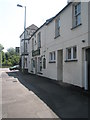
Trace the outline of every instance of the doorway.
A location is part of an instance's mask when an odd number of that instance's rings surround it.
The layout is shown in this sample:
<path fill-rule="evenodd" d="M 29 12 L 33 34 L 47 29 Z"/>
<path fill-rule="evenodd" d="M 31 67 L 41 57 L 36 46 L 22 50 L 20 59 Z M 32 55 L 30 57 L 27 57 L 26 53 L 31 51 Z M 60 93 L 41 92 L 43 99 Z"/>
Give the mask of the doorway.
<path fill-rule="evenodd" d="M 86 51 L 87 59 L 87 73 L 88 75 L 87 74 L 88 82 L 88 90 L 90 90 L 90 49 L 89 47 Z"/>
<path fill-rule="evenodd" d="M 35 57 L 35 74 L 37 74 L 37 57 Z"/>
<path fill-rule="evenodd" d="M 63 50 L 58 50 L 57 53 L 57 80 L 62 81 L 63 81 Z"/>

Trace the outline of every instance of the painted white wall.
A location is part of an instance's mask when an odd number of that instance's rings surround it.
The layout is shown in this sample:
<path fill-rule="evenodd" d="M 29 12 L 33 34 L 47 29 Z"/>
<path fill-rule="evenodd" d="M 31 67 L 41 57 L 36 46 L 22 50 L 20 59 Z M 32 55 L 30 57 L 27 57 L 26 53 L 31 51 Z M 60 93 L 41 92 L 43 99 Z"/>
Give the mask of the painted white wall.
<path fill-rule="evenodd" d="M 45 55 L 46 59 L 46 69 L 42 69 L 43 76 L 53 79 L 57 80 L 57 60 L 57 51 L 59 50 L 63 50 L 63 82 L 64 82 L 76 85 L 82 87 L 84 86 L 83 77 L 83 48 L 88 47 L 88 38 L 90 37 L 88 34 L 89 30 L 88 25 L 88 12 L 90 8 L 90 5 L 88 9 L 88 3 L 86 2 L 82 2 L 81 5 L 81 21 L 82 25 L 77 27 L 78 28 L 72 29 L 70 28 L 74 27 L 72 25 L 72 9 L 73 3 L 71 4 L 64 10 L 59 14 L 60 18 L 61 27 L 60 28 L 60 35 L 59 37 L 55 39 L 55 20 L 56 18 L 50 23 L 47 25 L 45 25 L 38 30 L 35 34 L 37 37 L 38 32 L 41 32 L 41 53 L 40 57 L 41 56 Z M 75 46 L 76 44 L 77 48 L 77 61 L 73 62 L 65 62 L 66 58 L 66 48 L 69 47 Z M 53 51 L 56 51 L 56 63 L 49 63 L 49 53 Z M 30 66 L 31 66 L 32 53 L 32 39 L 31 37 L 29 44 L 29 58 L 30 62 L 29 67 L 29 73 L 31 70 Z M 34 46 L 35 50 L 37 49 L 37 45 Z M 82 40 L 86 40 L 85 41 L 83 44 Z M 37 42 L 37 38 L 35 38 L 36 40 Z M 38 55 L 37 57 L 39 57 Z"/>

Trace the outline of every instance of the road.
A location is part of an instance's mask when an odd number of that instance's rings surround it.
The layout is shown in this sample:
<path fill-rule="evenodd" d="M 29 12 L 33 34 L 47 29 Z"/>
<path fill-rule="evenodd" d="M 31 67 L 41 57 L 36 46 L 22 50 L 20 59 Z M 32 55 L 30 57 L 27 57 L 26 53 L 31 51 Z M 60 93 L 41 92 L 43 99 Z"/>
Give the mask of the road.
<path fill-rule="evenodd" d="M 27 74 L 22 74 L 21 72 L 17 71 L 11 71 L 3 69 L 2 76 L 2 96 L 3 102 L 2 107 L 3 117 L 7 117 L 14 118 L 18 117 L 19 118 L 42 118 L 58 118 L 58 117 L 63 120 L 65 118 L 88 118 L 88 97 L 87 95 L 81 88 L 77 87 L 67 84 L 58 84 L 54 81 L 51 80 L 47 78 L 41 77 L 35 75 Z"/>
<path fill-rule="evenodd" d="M 44 102 L 31 90 L 29 90 L 19 82 L 18 78 L 16 78 L 13 74 L 14 72 L 14 75 L 18 75 L 16 73 L 19 71 L 13 71 L 11 72 L 7 69 L 3 69 L 2 72 L 1 76 L 2 80 L 2 118 L 58 118 L 58 117 Z M 11 74 L 12 76 L 8 75 Z M 21 76 L 20 76 L 21 78 L 23 77 Z"/>

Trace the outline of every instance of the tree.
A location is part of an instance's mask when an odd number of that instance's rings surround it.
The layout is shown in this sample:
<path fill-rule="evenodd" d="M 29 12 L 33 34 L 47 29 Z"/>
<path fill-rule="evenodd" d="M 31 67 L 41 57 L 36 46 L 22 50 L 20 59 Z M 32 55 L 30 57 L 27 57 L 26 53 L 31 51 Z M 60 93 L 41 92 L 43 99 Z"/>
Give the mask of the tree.
<path fill-rule="evenodd" d="M 0 52 L 4 49 L 3 45 L 0 44 Z"/>
<path fill-rule="evenodd" d="M 15 53 L 15 49 L 11 47 L 11 49 L 10 47 L 7 51 L 10 55 L 14 55 Z"/>
<path fill-rule="evenodd" d="M 9 48 L 6 53 L 3 54 L 3 65 L 6 66 L 13 66 L 19 64 L 20 60 L 20 58 L 19 54 L 16 53 L 14 48 Z"/>

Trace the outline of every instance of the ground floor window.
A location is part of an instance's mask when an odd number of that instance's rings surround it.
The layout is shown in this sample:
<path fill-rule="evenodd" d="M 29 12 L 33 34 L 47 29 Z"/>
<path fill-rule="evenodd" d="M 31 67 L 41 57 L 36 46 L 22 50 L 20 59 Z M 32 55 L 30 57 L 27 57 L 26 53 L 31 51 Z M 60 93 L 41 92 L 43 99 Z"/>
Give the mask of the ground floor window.
<path fill-rule="evenodd" d="M 43 69 L 46 69 L 46 58 L 43 58 Z"/>
<path fill-rule="evenodd" d="M 27 68 L 27 58 L 25 58 L 25 65 Z"/>
<path fill-rule="evenodd" d="M 77 47 L 75 46 L 67 48 L 66 49 L 66 60 L 76 60 L 77 58 Z"/>
<path fill-rule="evenodd" d="M 40 73 L 42 70 L 42 57 L 40 57 Z"/>
<path fill-rule="evenodd" d="M 54 51 L 52 52 L 50 52 L 49 55 L 49 61 L 51 62 L 56 60 L 56 52 Z"/>

